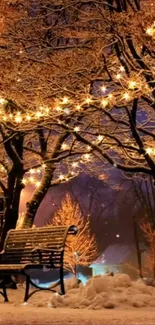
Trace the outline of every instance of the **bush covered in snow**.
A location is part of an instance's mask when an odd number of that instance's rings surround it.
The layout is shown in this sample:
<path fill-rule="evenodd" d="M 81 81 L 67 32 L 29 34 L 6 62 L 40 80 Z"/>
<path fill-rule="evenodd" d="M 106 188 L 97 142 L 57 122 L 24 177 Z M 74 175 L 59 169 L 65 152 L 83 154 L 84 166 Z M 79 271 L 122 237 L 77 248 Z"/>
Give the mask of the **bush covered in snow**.
<path fill-rule="evenodd" d="M 127 308 L 132 306 L 139 308 L 148 306 L 155 307 L 155 288 L 147 285 L 141 280 L 136 281 L 131 281 L 130 277 L 126 274 L 117 274 L 113 276 L 106 275 L 93 277 L 89 279 L 85 286 L 76 279 L 77 278 L 67 280 L 65 286 L 67 290 L 65 295 L 61 296 L 57 294 L 52 295 L 52 298 L 50 302 L 51 306 L 56 307 L 84 308 L 93 309 L 109 308 L 119 307 L 123 305 Z"/>

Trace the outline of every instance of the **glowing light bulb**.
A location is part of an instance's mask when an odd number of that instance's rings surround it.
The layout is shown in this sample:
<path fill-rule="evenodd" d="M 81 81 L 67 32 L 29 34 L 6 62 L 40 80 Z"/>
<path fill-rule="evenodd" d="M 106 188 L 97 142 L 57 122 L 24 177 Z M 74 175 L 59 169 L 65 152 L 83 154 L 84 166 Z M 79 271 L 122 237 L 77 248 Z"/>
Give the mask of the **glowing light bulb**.
<path fill-rule="evenodd" d="M 61 150 L 66 150 L 68 147 L 68 145 L 64 143 L 63 143 L 61 147 L 63 149 Z"/>
<path fill-rule="evenodd" d="M 90 158 L 90 154 L 87 153 L 83 155 L 83 158 L 88 161 Z"/>
<path fill-rule="evenodd" d="M 77 105 L 76 108 L 77 110 L 81 110 L 82 109 L 80 105 Z"/>
<path fill-rule="evenodd" d="M 59 106 L 58 106 L 54 109 L 57 109 L 55 110 L 59 112 L 62 111 L 62 108 Z"/>
<path fill-rule="evenodd" d="M 78 132 L 80 129 L 77 125 L 74 129 L 75 132 Z"/>
<path fill-rule="evenodd" d="M 103 136 L 101 135 L 100 134 L 97 138 L 98 141 L 102 141 L 103 140 Z"/>
<path fill-rule="evenodd" d="M 89 105 L 92 101 L 93 100 L 89 97 L 87 97 L 85 101 L 85 103 Z"/>
<path fill-rule="evenodd" d="M 118 80 L 122 78 L 120 77 L 122 77 L 120 73 L 119 72 L 116 76 L 116 77 Z"/>
<path fill-rule="evenodd" d="M 103 85 L 101 88 L 101 91 L 104 92 L 105 92 L 107 88 Z"/>
<path fill-rule="evenodd" d="M 122 65 L 120 68 L 121 73 L 122 72 L 126 71 L 125 70 L 125 69 Z"/>
<path fill-rule="evenodd" d="M 89 144 L 87 147 L 88 152 L 89 151 L 91 150 L 91 146 Z"/>
<path fill-rule="evenodd" d="M 30 174 L 34 174 L 35 173 L 34 169 L 31 169 L 29 170 Z"/>
<path fill-rule="evenodd" d="M 26 118 L 29 122 L 31 120 L 31 116 L 29 115 L 27 115 Z"/>
<path fill-rule="evenodd" d="M 35 184 L 36 187 L 39 187 L 41 184 L 40 180 L 39 182 L 38 180 Z"/>
<path fill-rule="evenodd" d="M 134 89 L 136 86 L 136 81 L 129 81 L 129 87 L 130 89 Z"/>
<path fill-rule="evenodd" d="M 60 174 L 59 178 L 60 180 L 64 180 L 64 178 L 65 178 L 63 174 Z"/>
<path fill-rule="evenodd" d="M 152 148 L 147 148 L 146 151 L 147 154 L 151 154 L 152 152 Z"/>
<path fill-rule="evenodd" d="M 105 107 L 108 105 L 108 100 L 107 99 L 103 99 L 101 102 L 101 104 L 104 108 Z"/>
<path fill-rule="evenodd" d="M 149 36 L 153 36 L 154 32 L 154 28 L 150 27 L 151 28 L 147 28 L 146 32 Z"/>
<path fill-rule="evenodd" d="M 125 100 L 129 100 L 130 98 L 130 97 L 129 93 L 126 92 L 123 96 L 123 97 Z"/>
<path fill-rule="evenodd" d="M 22 120 L 22 116 L 21 118 L 20 114 L 19 114 L 15 116 L 15 121 L 16 123 L 20 123 Z"/>
<path fill-rule="evenodd" d="M 70 114 L 70 112 L 69 108 L 65 108 L 67 109 L 64 109 L 64 113 L 68 115 Z"/>
<path fill-rule="evenodd" d="M 69 101 L 68 97 L 64 97 L 62 101 L 62 104 L 67 104 Z"/>
<path fill-rule="evenodd" d="M 23 177 L 22 183 L 25 185 L 27 182 L 28 181 L 24 178 Z"/>
<path fill-rule="evenodd" d="M 7 116 L 3 116 L 3 120 L 6 121 L 7 120 Z"/>
<path fill-rule="evenodd" d="M 72 165 L 73 169 L 74 168 L 78 167 L 78 162 L 73 162 Z"/>
<path fill-rule="evenodd" d="M 31 176 L 29 179 L 29 180 L 32 184 L 34 181 L 34 177 Z"/>
<path fill-rule="evenodd" d="M 2 105 L 6 103 L 7 102 L 4 98 L 0 98 L 0 104 Z"/>
<path fill-rule="evenodd" d="M 43 115 L 42 114 L 39 110 L 37 113 L 36 111 L 36 117 L 39 118 Z"/>

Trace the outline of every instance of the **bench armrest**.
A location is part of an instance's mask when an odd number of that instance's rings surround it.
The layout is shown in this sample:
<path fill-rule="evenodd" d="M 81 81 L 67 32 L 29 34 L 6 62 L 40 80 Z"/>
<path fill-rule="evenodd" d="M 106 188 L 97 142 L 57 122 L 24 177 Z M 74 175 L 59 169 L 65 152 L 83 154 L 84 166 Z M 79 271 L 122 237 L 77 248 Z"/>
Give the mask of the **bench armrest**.
<path fill-rule="evenodd" d="M 58 249 L 50 249 L 42 247 L 38 247 L 37 249 L 37 247 L 33 249 L 32 252 L 36 252 L 34 251 L 39 252 L 41 253 L 42 252 L 49 252 L 62 251 L 62 248 Z"/>

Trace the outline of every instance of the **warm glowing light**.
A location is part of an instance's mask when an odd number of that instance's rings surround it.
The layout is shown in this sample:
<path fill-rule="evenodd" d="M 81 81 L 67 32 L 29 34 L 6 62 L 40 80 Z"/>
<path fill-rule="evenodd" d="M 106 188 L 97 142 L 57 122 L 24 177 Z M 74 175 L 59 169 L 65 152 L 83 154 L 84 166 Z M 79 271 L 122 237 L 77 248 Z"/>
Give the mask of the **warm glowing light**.
<path fill-rule="evenodd" d="M 121 73 L 122 72 L 126 71 L 125 70 L 125 69 L 122 65 L 120 68 Z"/>
<path fill-rule="evenodd" d="M 77 125 L 74 129 L 75 132 L 78 132 L 80 129 Z"/>
<path fill-rule="evenodd" d="M 120 77 L 122 77 L 120 73 L 116 75 L 116 77 L 118 80 L 122 78 Z"/>
<path fill-rule="evenodd" d="M 146 153 L 149 154 L 151 154 L 153 151 L 153 149 L 149 147 L 149 148 L 146 149 Z"/>
<path fill-rule="evenodd" d="M 136 86 L 136 81 L 129 81 L 129 87 L 130 89 L 134 89 Z"/>
<path fill-rule="evenodd" d="M 93 100 L 89 97 L 87 97 L 85 101 L 85 103 L 89 105 L 92 101 Z"/>
<path fill-rule="evenodd" d="M 68 145 L 64 143 L 63 143 L 61 147 L 63 149 L 61 150 L 66 150 L 68 147 Z"/>
<path fill-rule="evenodd" d="M 129 93 L 126 92 L 123 96 L 123 97 L 125 100 L 129 100 L 130 98 L 130 97 Z"/>
<path fill-rule="evenodd" d="M 101 88 L 102 92 L 105 92 L 107 88 L 103 85 Z"/>
<path fill-rule="evenodd" d="M 64 109 L 64 113 L 68 115 L 70 114 L 70 112 L 69 108 L 65 108 L 67 109 Z"/>
<path fill-rule="evenodd" d="M 63 174 L 60 174 L 59 178 L 60 180 L 64 180 L 64 178 L 65 178 Z"/>
<path fill-rule="evenodd" d="M 63 110 L 62 109 L 60 106 L 59 106 L 58 106 L 55 108 L 58 112 Z"/>
<path fill-rule="evenodd" d="M 89 151 L 92 149 L 90 145 L 88 145 L 87 148 L 88 152 Z"/>
<path fill-rule="evenodd" d="M 24 178 L 23 177 L 22 183 L 25 185 L 27 182 L 28 181 Z"/>
<path fill-rule="evenodd" d="M 6 100 L 4 98 L 0 98 L 0 104 L 2 105 L 6 103 Z"/>
<path fill-rule="evenodd" d="M 26 118 L 29 122 L 31 120 L 31 116 L 29 115 L 27 115 Z"/>
<path fill-rule="evenodd" d="M 16 123 L 20 123 L 22 120 L 22 118 L 18 112 L 18 115 L 15 116 L 15 121 Z"/>
<path fill-rule="evenodd" d="M 74 168 L 78 167 L 78 162 L 73 162 L 72 165 L 73 169 Z"/>
<path fill-rule="evenodd" d="M 106 99 L 102 99 L 101 104 L 104 108 L 105 107 L 108 105 L 108 100 Z"/>
<path fill-rule="evenodd" d="M 29 170 L 30 174 L 34 174 L 35 172 L 35 170 L 33 169 L 31 169 Z"/>
<path fill-rule="evenodd" d="M 103 140 L 103 136 L 101 135 L 100 134 L 97 138 L 98 141 L 102 141 Z"/>
<path fill-rule="evenodd" d="M 68 97 L 64 97 L 62 101 L 62 104 L 68 104 L 69 102 L 69 98 Z"/>
<path fill-rule="evenodd" d="M 83 158 L 88 161 L 90 158 L 90 154 L 87 153 L 83 155 Z"/>
<path fill-rule="evenodd" d="M 81 106 L 79 105 L 77 105 L 76 108 L 77 110 L 81 110 Z"/>
<path fill-rule="evenodd" d="M 39 118 L 43 115 L 42 114 L 39 110 L 37 113 L 36 111 L 36 117 Z"/>
<path fill-rule="evenodd" d="M 38 180 L 35 184 L 36 187 L 39 187 L 41 184 L 40 180 L 39 182 Z"/>

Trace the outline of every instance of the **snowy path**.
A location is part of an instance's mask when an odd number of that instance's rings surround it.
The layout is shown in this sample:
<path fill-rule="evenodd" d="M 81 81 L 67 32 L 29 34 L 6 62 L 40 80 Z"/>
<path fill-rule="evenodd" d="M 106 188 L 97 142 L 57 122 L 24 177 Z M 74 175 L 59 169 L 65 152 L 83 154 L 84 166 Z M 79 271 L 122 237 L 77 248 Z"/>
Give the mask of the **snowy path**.
<path fill-rule="evenodd" d="M 66 309 L 60 308 L 55 309 L 51 308 L 43 308 L 23 306 L 19 308 L 19 306 L 17 307 L 12 306 L 9 304 L 0 304 L 0 325 L 73 325 L 71 324 L 78 325 L 155 325 L 155 312 L 153 308 L 152 309 L 120 310 L 91 310 L 86 309 L 80 310 L 65 308 Z"/>

